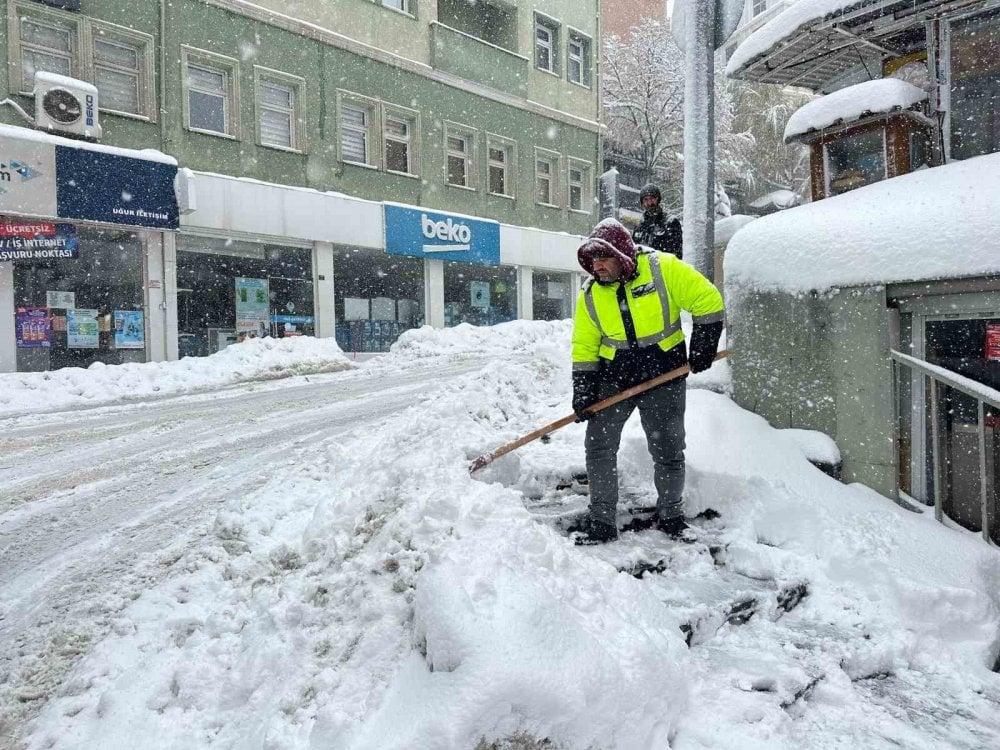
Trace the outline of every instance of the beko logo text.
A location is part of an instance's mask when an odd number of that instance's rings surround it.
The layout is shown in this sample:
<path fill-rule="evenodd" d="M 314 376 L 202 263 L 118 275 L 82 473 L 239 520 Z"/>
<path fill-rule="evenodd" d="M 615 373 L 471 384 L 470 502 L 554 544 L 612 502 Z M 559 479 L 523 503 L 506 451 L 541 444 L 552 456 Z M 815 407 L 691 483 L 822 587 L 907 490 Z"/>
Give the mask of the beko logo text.
<path fill-rule="evenodd" d="M 451 217 L 443 221 L 435 221 L 422 213 L 421 218 L 421 228 L 424 237 L 428 239 L 437 239 L 451 244 L 423 244 L 423 252 L 444 252 L 469 250 L 472 236 L 472 231 L 468 225 L 456 222 Z"/>

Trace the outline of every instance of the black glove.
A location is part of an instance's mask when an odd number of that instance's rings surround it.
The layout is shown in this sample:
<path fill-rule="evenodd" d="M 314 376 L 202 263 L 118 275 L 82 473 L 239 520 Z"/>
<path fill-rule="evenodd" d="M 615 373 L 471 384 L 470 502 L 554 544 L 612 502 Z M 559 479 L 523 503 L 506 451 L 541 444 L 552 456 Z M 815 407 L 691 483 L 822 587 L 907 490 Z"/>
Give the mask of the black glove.
<path fill-rule="evenodd" d="M 589 406 L 599 401 L 599 372 L 595 371 L 573 372 L 573 395 L 572 406 L 578 422 L 584 421 L 590 418 L 593 414 L 583 411 Z"/>
<path fill-rule="evenodd" d="M 717 352 L 717 348 L 723 327 L 723 322 L 719 322 L 696 325 L 694 326 L 689 346 L 689 354 L 688 358 L 690 367 L 692 373 L 698 373 L 710 368 Z"/>

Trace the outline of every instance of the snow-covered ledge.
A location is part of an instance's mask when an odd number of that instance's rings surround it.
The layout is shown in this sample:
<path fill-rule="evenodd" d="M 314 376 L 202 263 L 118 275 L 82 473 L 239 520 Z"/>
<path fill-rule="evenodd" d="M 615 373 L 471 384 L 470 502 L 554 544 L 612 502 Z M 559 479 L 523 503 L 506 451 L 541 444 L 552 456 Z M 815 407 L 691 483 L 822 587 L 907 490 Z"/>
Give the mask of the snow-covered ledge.
<path fill-rule="evenodd" d="M 906 110 L 927 99 L 927 92 L 903 80 L 888 78 L 868 81 L 842 89 L 809 102 L 795 112 L 789 119 L 784 134 L 784 143 L 790 143 L 811 132 L 823 130 L 832 126 L 849 124 L 871 116 Z"/>

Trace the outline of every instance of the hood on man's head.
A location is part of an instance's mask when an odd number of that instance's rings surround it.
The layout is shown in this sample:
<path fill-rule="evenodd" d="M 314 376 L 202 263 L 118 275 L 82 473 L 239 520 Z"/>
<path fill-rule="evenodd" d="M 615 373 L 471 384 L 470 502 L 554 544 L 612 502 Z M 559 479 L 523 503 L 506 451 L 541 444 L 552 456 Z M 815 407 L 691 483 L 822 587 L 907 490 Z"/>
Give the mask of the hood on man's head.
<path fill-rule="evenodd" d="M 636 259 L 637 249 L 627 229 L 615 219 L 608 218 L 601 221 L 591 232 L 587 239 L 578 249 L 578 261 L 580 265 L 588 274 L 593 275 L 593 258 L 600 256 L 616 257 L 623 266 L 623 277 L 628 278 L 634 273 L 636 266 Z"/>

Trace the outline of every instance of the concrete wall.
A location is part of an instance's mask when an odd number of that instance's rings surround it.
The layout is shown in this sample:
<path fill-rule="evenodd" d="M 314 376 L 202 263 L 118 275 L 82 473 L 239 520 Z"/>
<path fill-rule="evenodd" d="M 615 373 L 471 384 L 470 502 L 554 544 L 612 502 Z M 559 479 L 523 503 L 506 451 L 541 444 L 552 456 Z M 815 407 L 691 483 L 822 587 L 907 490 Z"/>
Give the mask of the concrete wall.
<path fill-rule="evenodd" d="M 861 482 L 888 496 L 895 496 L 895 460 L 891 367 L 889 359 L 889 318 L 882 288 L 863 288 L 799 296 L 784 293 L 750 291 L 730 286 L 727 290 L 728 339 L 732 352 L 734 399 L 744 408 L 764 416 L 774 427 L 814 429 L 828 434 L 838 443 L 844 459 L 843 481 Z"/>

